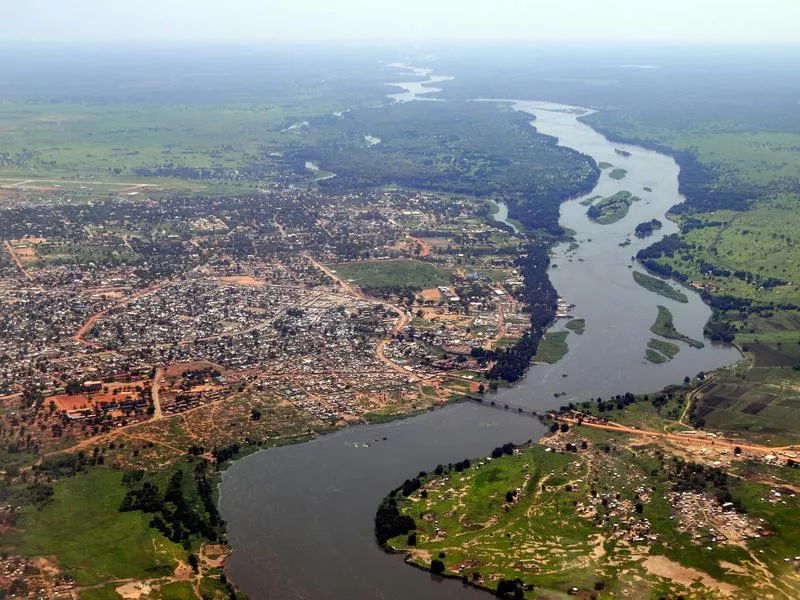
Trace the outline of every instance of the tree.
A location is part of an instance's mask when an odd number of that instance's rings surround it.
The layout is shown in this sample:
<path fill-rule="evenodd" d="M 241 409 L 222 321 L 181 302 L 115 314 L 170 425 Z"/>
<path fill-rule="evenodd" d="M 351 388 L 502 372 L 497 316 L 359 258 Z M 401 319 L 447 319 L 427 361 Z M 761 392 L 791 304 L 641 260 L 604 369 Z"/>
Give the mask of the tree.
<path fill-rule="evenodd" d="M 560 427 L 560 431 L 563 433 L 565 433 L 569 431 L 569 425 L 566 423 L 562 423 Z"/>
<path fill-rule="evenodd" d="M 198 572 L 199 562 L 197 557 L 194 553 L 190 553 L 188 556 L 188 562 L 193 571 L 193 572 L 197 573 Z"/>
<path fill-rule="evenodd" d="M 737 446 L 734 449 L 734 453 L 737 457 L 738 456 L 742 453 L 742 451 L 741 447 Z"/>
<path fill-rule="evenodd" d="M 433 559 L 431 562 L 430 569 L 432 573 L 438 575 L 442 574 L 445 570 L 445 565 L 441 560 L 437 559 Z"/>

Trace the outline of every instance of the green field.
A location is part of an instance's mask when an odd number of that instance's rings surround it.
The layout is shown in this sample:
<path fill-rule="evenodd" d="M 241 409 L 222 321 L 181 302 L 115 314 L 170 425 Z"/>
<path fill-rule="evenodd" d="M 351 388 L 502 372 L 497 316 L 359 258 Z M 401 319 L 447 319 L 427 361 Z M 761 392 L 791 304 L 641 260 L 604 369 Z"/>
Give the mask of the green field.
<path fill-rule="evenodd" d="M 718 581 L 740 587 L 735 598 L 749 598 L 754 589 L 755 570 L 735 572 L 721 567 L 720 562 L 739 564 L 759 549 L 770 581 L 778 581 L 788 568 L 782 558 L 791 554 L 792 541 L 800 532 L 800 524 L 787 522 L 793 508 L 770 505 L 763 500 L 770 486 L 728 480 L 731 495 L 743 504 L 751 518 L 763 518 L 773 529 L 782 528 L 779 534 L 752 542 L 750 548 L 699 541 L 677 528 L 672 505 L 665 496 L 679 478 L 670 459 L 655 448 L 639 444 L 633 453 L 619 435 L 580 426 L 558 440 L 557 448 L 572 442 L 576 450 L 548 452 L 540 443 L 497 458 L 477 458 L 461 473 L 450 466 L 420 479 L 422 488 L 409 494 L 395 493 L 393 497 L 401 513 L 414 518 L 414 540 L 403 534 L 389 540 L 388 547 L 405 552 L 412 563 L 430 569 L 433 558 L 442 561 L 446 574 L 495 591 L 501 580 L 517 580 L 533 586 L 517 598 L 561 598 L 571 587 L 588 599 L 591 591 L 598 598 L 627 597 L 655 598 L 680 594 L 686 597 L 722 598 L 713 587 L 684 585 L 655 576 L 642 565 L 644 556 L 663 556 L 667 562 L 702 572 Z M 645 517 L 652 540 L 624 533 Z M 791 597 L 786 590 L 796 584 L 787 581 L 782 597 Z"/>
<path fill-rule="evenodd" d="M 677 427 L 676 422 L 682 414 L 685 402 L 685 397 L 682 390 L 672 394 L 664 394 L 637 396 L 633 402 L 628 404 L 609 398 L 600 403 L 596 401 L 584 401 L 576 406 L 577 410 L 596 417 L 605 418 L 621 424 L 657 431 L 662 431 L 674 427 L 681 430 L 690 429 L 689 425 Z"/>
<path fill-rule="evenodd" d="M 410 260 L 388 260 L 382 261 L 343 263 L 328 265 L 340 277 L 345 280 L 352 281 L 367 291 L 401 289 L 409 288 L 417 291 L 428 288 L 451 285 L 453 281 L 452 273 L 446 269 L 426 262 Z"/>
<path fill-rule="evenodd" d="M 653 333 L 665 338 L 678 340 L 696 348 L 701 348 L 705 346 L 702 342 L 695 340 L 678 332 L 674 327 L 672 313 L 666 307 L 659 305 L 657 318 L 654 324 L 650 329 Z"/>
<path fill-rule="evenodd" d="M 661 296 L 683 303 L 688 303 L 688 298 L 683 292 L 674 288 L 665 281 L 637 271 L 633 271 L 632 274 L 636 283 L 648 290 L 653 292 Z"/>
<path fill-rule="evenodd" d="M 800 442 L 800 374 L 790 368 L 773 368 L 739 369 L 737 373 L 723 372 L 697 399 L 692 411 L 693 422 L 710 430 L 723 432 L 730 436 L 740 436 L 749 440 L 778 445 Z"/>
<path fill-rule="evenodd" d="M 82 590 L 79 594 L 80 600 L 120 600 L 121 596 L 116 591 L 117 585 L 111 585 L 99 588 L 93 588 Z"/>
<path fill-rule="evenodd" d="M 633 201 L 640 200 L 628 191 L 623 190 L 614 194 L 614 195 L 603 199 L 589 207 L 587 214 L 593 221 L 605 225 L 614 223 L 624 218 L 627 214 Z"/>
<path fill-rule="evenodd" d="M 714 286 L 721 293 L 760 302 L 800 303 L 800 245 L 796 241 L 800 223 L 800 216 L 796 209 L 796 201 L 789 197 L 783 196 L 769 202 L 765 202 L 746 212 L 718 211 L 713 214 L 696 216 L 702 227 L 693 228 L 681 237 L 686 248 L 670 257 L 665 255 L 659 261 L 686 275 L 691 279 L 706 282 Z M 709 273 L 706 264 L 728 271 L 730 275 L 717 275 Z M 771 278 L 788 283 L 765 288 L 761 282 Z M 735 276 L 738 271 L 742 276 Z"/>
<path fill-rule="evenodd" d="M 161 587 L 160 592 L 160 597 L 164 600 L 195 600 L 197 597 L 190 582 L 174 582 Z"/>
<path fill-rule="evenodd" d="M 565 327 L 576 334 L 581 335 L 585 332 L 586 323 L 585 319 L 579 318 L 575 318 L 570 320 L 566 323 Z"/>
<path fill-rule="evenodd" d="M 339 103 L 334 102 L 289 106 L 268 103 L 243 103 L 172 105 L 150 106 L 114 103 L 3 103 L 4 150 L 12 157 L 11 164 L 0 165 L 0 185 L 12 185 L 16 181 L 34 179 L 27 185 L 58 186 L 79 196 L 91 193 L 100 196 L 124 189 L 130 184 L 148 183 L 175 191 L 194 192 L 215 189 L 220 182 L 182 179 L 178 171 L 171 177 L 152 177 L 139 175 L 136 170 L 164 165 L 179 168 L 226 170 L 255 164 L 266 173 L 290 166 L 285 159 L 275 154 L 297 143 L 298 133 L 286 130 L 292 123 L 315 114 L 326 114 Z M 249 189 L 250 183 L 231 181 L 225 183 L 226 189 L 238 186 Z"/>
<path fill-rule="evenodd" d="M 171 574 L 175 566 L 174 556 L 185 559 L 185 553 L 180 545 L 172 543 L 148 525 L 151 516 L 138 511 L 122 513 L 118 510 L 127 489 L 121 484 L 122 472 L 104 468 L 94 468 L 56 483 L 53 500 L 40 509 L 31 506 L 25 509 L 23 530 L 13 541 L 22 553 L 31 556 L 55 556 L 61 568 L 85 586 L 112 579 L 133 578 L 153 578 Z"/>
<path fill-rule="evenodd" d="M 616 180 L 620 180 L 625 178 L 627 174 L 627 170 L 620 168 L 616 168 L 609 172 L 609 177 Z"/>
<path fill-rule="evenodd" d="M 568 351 L 568 346 L 566 341 L 569 331 L 557 331 L 555 332 L 549 332 L 545 334 L 539 344 L 534 361 L 553 364 L 562 359 Z"/>

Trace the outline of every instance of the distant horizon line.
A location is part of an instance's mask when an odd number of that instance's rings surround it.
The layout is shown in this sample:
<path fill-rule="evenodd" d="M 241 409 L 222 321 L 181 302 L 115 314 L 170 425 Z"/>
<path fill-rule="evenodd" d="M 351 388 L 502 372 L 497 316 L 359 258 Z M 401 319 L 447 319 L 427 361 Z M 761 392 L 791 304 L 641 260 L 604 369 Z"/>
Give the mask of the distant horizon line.
<path fill-rule="evenodd" d="M 368 46 L 373 47 L 405 45 L 476 43 L 506 46 L 510 45 L 523 46 L 535 45 L 540 46 L 587 45 L 622 46 L 636 46 L 647 45 L 655 48 L 688 46 L 701 47 L 800 47 L 800 40 L 725 40 L 693 39 L 660 39 L 560 38 L 538 39 L 532 38 L 452 37 L 433 37 L 429 38 L 391 38 L 385 39 L 359 38 L 355 39 L 341 38 L 324 38 L 320 39 L 302 38 L 250 39 L 215 39 L 186 38 L 182 39 L 140 38 L 82 40 L 58 39 L 0 39 L 0 47 L 15 46 L 74 46 L 78 47 L 143 45 L 170 46 L 182 46 L 199 44 L 230 47 L 283 45 L 322 46 L 338 45 L 344 47 Z"/>

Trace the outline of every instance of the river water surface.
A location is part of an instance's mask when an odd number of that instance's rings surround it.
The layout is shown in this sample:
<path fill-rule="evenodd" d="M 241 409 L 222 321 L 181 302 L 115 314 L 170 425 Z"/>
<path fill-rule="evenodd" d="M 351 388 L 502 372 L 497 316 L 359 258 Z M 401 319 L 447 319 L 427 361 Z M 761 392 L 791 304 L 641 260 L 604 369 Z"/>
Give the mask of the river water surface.
<path fill-rule="evenodd" d="M 535 418 L 470 404 L 459 404 L 396 423 L 352 428 L 303 444 L 262 451 L 236 462 L 224 475 L 219 509 L 227 523 L 233 554 L 228 563 L 228 574 L 252 599 L 444 599 L 489 597 L 452 580 L 444 580 L 406 566 L 400 557 L 382 553 L 373 540 L 373 519 L 378 502 L 390 490 L 422 469 L 488 453 L 496 446 L 508 441 L 520 442 L 539 437 L 544 429 Z M 657 366 L 642 359 L 659 303 L 671 309 L 677 330 L 699 340 L 710 310 L 688 289 L 689 304 L 676 303 L 639 287 L 631 277 L 631 258 L 638 249 L 677 229 L 663 217 L 668 208 L 682 200 L 678 193 L 678 168 L 672 158 L 637 147 L 613 145 L 578 119 L 579 110 L 547 103 L 514 101 L 515 109 L 534 115 L 537 130 L 559 138 L 559 143 L 627 170 L 624 180 L 612 180 L 605 171 L 591 197 L 627 190 L 643 199 L 634 203 L 627 217 L 610 226 L 591 223 L 577 198 L 562 204 L 560 224 L 575 230 L 579 247 L 570 251 L 567 243 L 555 248 L 551 278 L 560 295 L 575 306 L 573 314 L 587 321 L 585 334 L 568 336 L 569 354 L 556 365 L 534 365 L 521 383 L 496 395 L 498 400 L 536 408 L 551 408 L 572 400 L 628 392 L 652 392 L 702 370 L 711 370 L 738 360 L 738 351 L 728 346 L 707 344 L 702 350 L 680 344 L 681 351 L 673 360 Z M 632 235 L 635 224 L 656 217 L 665 227 L 652 238 L 640 241 Z M 628 158 L 617 154 L 616 147 L 631 153 Z M 413 99 L 418 89 L 403 87 Z M 630 237 L 630 246 L 618 245 Z"/>

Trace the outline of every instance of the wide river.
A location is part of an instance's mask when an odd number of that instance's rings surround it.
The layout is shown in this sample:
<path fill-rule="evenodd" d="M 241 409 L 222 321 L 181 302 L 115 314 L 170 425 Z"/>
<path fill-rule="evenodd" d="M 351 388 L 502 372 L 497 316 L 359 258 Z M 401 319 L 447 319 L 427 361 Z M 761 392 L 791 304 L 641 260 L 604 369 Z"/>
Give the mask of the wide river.
<path fill-rule="evenodd" d="M 452 580 L 444 580 L 406 566 L 401 557 L 382 553 L 373 540 L 373 516 L 381 498 L 402 481 L 438 464 L 487 454 L 494 447 L 508 441 L 520 442 L 541 436 L 543 429 L 537 419 L 470 404 L 459 404 L 391 424 L 355 427 L 299 445 L 264 450 L 234 463 L 222 479 L 220 509 L 227 524 L 233 554 L 228 563 L 228 574 L 252 599 L 438 599 L 490 597 Z M 579 120 L 577 110 L 543 102 L 512 101 L 516 109 L 534 115 L 537 131 L 557 137 L 561 144 L 628 171 L 624 179 L 614 180 L 605 171 L 592 195 L 608 196 L 623 189 L 643 198 L 633 204 L 627 217 L 612 225 L 597 225 L 588 219 L 579 198 L 563 203 L 560 224 L 575 230 L 579 247 L 570 251 L 567 243 L 555 248 L 551 278 L 560 295 L 574 306 L 574 316 L 587 319 L 584 335 L 568 334 L 569 354 L 556 365 L 534 365 L 521 383 L 496 395 L 497 400 L 535 408 L 552 408 L 568 401 L 627 392 L 652 392 L 702 370 L 711 370 L 736 361 L 740 355 L 732 347 L 707 343 L 701 350 L 682 345 L 679 355 L 662 365 L 650 364 L 643 357 L 659 303 L 671 309 L 677 330 L 699 340 L 710 311 L 695 293 L 686 291 L 691 301 L 681 304 L 653 294 L 633 282 L 631 258 L 637 250 L 676 230 L 663 216 L 671 206 L 683 200 L 678 193 L 678 167 L 670 157 L 633 146 L 614 145 Z M 650 239 L 639 240 L 632 234 L 636 224 L 656 217 L 665 227 Z M 631 153 L 627 158 L 615 152 L 615 147 Z M 618 245 L 629 237 L 632 243 L 624 248 Z"/>

